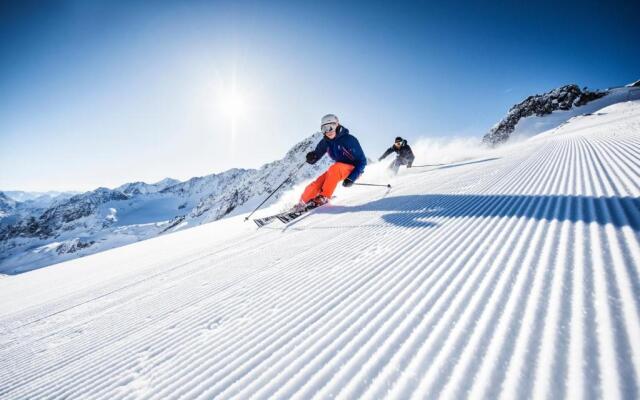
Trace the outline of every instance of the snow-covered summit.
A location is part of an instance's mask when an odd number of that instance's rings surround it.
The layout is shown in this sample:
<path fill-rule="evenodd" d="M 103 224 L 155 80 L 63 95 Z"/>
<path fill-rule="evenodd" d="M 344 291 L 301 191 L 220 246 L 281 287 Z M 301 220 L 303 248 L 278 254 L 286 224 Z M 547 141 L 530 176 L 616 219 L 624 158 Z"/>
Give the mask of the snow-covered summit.
<path fill-rule="evenodd" d="M 15 208 L 17 204 L 17 202 L 11 198 L 10 198 L 2 192 L 0 192 L 0 218 L 2 218 L 6 215 L 12 213 Z"/>
<path fill-rule="evenodd" d="M 626 85 L 626 87 L 640 87 L 640 80 L 638 80 L 636 81 Z"/>
<path fill-rule="evenodd" d="M 618 102 L 640 99 L 640 88 L 632 84 L 621 88 L 591 91 L 586 88 L 580 89 L 576 84 L 570 84 L 552 90 L 544 94 L 530 96 L 520 103 L 513 106 L 505 117 L 493 127 L 483 138 L 484 144 L 495 145 L 503 143 L 515 136 L 531 136 L 556 127 L 575 116 L 592 113 L 604 107 Z"/>
<path fill-rule="evenodd" d="M 166 178 L 158 182 L 152 184 L 148 184 L 144 182 L 137 182 L 127 183 L 116 188 L 114 190 L 121 192 L 127 195 L 134 195 L 156 193 L 161 191 L 167 188 L 180 183 L 180 181 L 175 179 L 170 178 Z"/>

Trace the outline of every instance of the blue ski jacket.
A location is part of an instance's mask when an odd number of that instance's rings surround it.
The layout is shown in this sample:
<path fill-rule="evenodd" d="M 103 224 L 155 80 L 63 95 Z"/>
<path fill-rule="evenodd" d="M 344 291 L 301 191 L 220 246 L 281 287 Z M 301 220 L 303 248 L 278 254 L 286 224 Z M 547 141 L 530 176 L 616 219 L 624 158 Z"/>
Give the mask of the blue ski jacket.
<path fill-rule="evenodd" d="M 317 145 L 314 152 L 319 160 L 326 152 L 334 161 L 354 165 L 354 169 L 347 178 L 354 181 L 363 173 L 367 162 L 365 155 L 357 139 L 349 133 L 349 130 L 343 126 L 339 126 L 336 135 L 333 139 L 329 139 L 325 136 Z"/>

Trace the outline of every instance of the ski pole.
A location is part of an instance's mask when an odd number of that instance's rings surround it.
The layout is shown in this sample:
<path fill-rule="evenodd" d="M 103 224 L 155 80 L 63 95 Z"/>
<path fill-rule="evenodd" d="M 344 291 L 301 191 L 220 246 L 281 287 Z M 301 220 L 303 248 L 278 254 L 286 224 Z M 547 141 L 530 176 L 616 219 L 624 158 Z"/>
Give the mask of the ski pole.
<path fill-rule="evenodd" d="M 354 183 L 354 185 L 369 186 L 384 187 L 391 188 L 391 185 L 389 184 L 383 185 L 385 184 L 378 184 L 360 183 Z"/>
<path fill-rule="evenodd" d="M 306 161 L 305 161 L 296 168 L 284 181 L 263 200 L 243 221 L 247 221 L 251 216 L 254 213 L 274 194 L 287 182 L 305 165 Z"/>
<path fill-rule="evenodd" d="M 429 167 L 431 167 L 444 165 L 446 165 L 441 163 L 439 164 L 430 164 L 422 165 L 412 166 L 412 168 Z"/>

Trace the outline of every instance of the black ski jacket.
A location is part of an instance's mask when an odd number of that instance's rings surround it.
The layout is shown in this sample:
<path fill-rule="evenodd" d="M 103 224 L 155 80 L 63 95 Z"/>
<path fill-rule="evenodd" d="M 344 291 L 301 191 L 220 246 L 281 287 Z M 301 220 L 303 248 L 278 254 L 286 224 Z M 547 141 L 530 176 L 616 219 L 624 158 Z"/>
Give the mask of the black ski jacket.
<path fill-rule="evenodd" d="M 394 145 L 387 149 L 379 159 L 379 162 L 385 158 L 390 154 L 394 152 L 397 154 L 397 158 L 405 164 L 410 164 L 414 162 L 415 157 L 411 149 L 406 140 L 403 140 L 400 147 L 398 148 Z"/>

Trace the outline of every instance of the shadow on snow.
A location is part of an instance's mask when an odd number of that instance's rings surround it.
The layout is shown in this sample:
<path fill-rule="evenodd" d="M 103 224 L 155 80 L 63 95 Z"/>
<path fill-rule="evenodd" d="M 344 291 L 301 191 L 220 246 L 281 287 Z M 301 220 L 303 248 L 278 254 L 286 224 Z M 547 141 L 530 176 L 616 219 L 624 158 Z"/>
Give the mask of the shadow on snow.
<path fill-rule="evenodd" d="M 438 217 L 455 218 L 518 217 L 552 221 L 564 221 L 605 224 L 611 224 L 616 227 L 628 226 L 635 230 L 640 230 L 640 197 L 604 197 L 557 195 L 474 195 L 452 194 L 430 194 L 387 197 L 358 206 L 334 206 L 316 210 L 320 214 L 334 214 L 365 211 L 392 211 L 382 216 L 383 220 L 394 225 L 413 227 L 433 227 L 438 225 L 430 220 Z"/>

